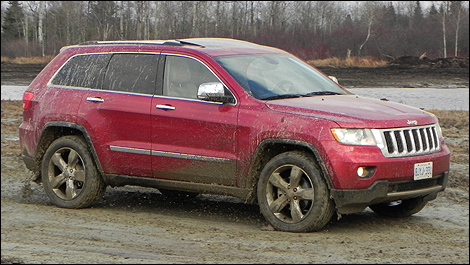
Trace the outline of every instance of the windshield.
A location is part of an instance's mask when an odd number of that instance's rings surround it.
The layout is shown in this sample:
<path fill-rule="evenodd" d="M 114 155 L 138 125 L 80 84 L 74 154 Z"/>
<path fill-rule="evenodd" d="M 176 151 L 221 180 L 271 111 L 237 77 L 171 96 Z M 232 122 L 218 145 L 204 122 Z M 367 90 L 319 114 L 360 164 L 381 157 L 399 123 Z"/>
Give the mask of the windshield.
<path fill-rule="evenodd" d="M 240 55 L 222 56 L 215 59 L 244 89 L 254 97 L 262 100 L 321 95 L 342 95 L 350 93 L 342 88 L 336 83 L 303 61 L 289 54 L 251 54 L 247 55 Z"/>

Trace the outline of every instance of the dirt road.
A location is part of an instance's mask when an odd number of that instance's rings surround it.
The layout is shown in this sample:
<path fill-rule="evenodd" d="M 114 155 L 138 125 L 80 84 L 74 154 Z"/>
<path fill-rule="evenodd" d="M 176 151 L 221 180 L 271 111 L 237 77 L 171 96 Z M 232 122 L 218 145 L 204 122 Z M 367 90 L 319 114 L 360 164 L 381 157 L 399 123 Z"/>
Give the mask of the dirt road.
<path fill-rule="evenodd" d="M 368 210 L 357 214 L 345 215 L 339 220 L 332 220 L 322 231 L 301 234 L 273 231 L 261 215 L 257 206 L 245 204 L 239 200 L 228 197 L 200 195 L 193 199 L 174 199 L 163 196 L 158 190 L 134 187 L 109 188 L 101 202 L 93 208 L 74 210 L 57 208 L 51 204 L 40 185 L 30 181 L 31 174 L 20 160 L 17 129 L 21 121 L 21 102 L 2 101 L 1 166 L 1 264 L 46 263 L 123 263 L 131 264 L 154 263 L 335 263 L 407 263 L 457 264 L 469 262 L 468 112 L 459 112 L 464 121 L 459 124 L 455 122 L 443 122 L 443 131 L 453 154 L 449 187 L 417 214 L 407 219 L 392 219 L 380 217 Z"/>

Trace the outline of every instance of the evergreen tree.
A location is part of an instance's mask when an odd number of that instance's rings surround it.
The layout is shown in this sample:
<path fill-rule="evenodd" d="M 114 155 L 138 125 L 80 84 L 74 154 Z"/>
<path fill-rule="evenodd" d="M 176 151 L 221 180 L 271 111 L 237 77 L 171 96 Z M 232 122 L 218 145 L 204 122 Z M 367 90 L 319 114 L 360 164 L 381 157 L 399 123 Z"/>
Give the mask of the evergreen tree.
<path fill-rule="evenodd" d="M 6 10 L 2 27 L 2 40 L 6 40 L 17 39 L 23 38 L 24 34 L 24 26 L 23 28 L 24 16 L 23 9 L 18 1 L 9 1 L 9 6 Z"/>
<path fill-rule="evenodd" d="M 354 24 L 350 14 L 348 14 L 345 19 L 343 23 L 343 27 L 345 28 L 352 29 Z"/>
<path fill-rule="evenodd" d="M 383 22 L 384 26 L 385 26 L 390 29 L 394 29 L 396 26 L 396 22 L 397 18 L 395 9 L 392 3 L 389 3 L 387 7 L 384 7 Z"/>
<path fill-rule="evenodd" d="M 422 25 L 424 15 L 423 17 L 423 14 L 422 9 L 419 1 L 417 1 L 414 9 L 413 18 L 412 16 L 413 21 L 413 25 L 414 27 L 418 27 Z"/>
<path fill-rule="evenodd" d="M 439 13 L 435 5 L 433 3 L 430 8 L 430 10 L 428 16 L 430 18 L 431 18 L 435 19 L 438 15 Z"/>

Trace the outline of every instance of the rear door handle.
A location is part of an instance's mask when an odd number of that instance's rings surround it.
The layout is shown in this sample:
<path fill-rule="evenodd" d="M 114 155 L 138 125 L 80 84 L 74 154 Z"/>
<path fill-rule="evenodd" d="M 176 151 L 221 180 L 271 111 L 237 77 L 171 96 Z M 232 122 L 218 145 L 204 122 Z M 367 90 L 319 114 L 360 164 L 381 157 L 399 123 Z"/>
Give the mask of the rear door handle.
<path fill-rule="evenodd" d="M 85 100 L 92 102 L 96 102 L 100 103 L 104 102 L 104 99 L 96 97 L 87 97 L 87 99 Z"/>
<path fill-rule="evenodd" d="M 173 106 L 169 105 L 165 105 L 157 104 L 156 107 L 157 109 L 170 110 L 174 110 L 177 109 Z"/>

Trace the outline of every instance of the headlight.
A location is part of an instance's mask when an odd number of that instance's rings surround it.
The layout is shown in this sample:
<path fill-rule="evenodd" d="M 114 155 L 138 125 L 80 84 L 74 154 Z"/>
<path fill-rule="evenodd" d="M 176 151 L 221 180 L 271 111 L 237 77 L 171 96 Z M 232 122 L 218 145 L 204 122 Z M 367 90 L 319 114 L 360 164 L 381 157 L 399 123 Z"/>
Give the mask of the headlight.
<path fill-rule="evenodd" d="M 442 130 L 439 124 L 440 123 L 436 123 L 436 127 L 437 133 L 439 138 L 443 138 Z"/>
<path fill-rule="evenodd" d="M 378 145 L 371 130 L 369 129 L 331 129 L 333 135 L 337 141 L 343 144 L 354 145 L 364 145 L 374 146 Z"/>

